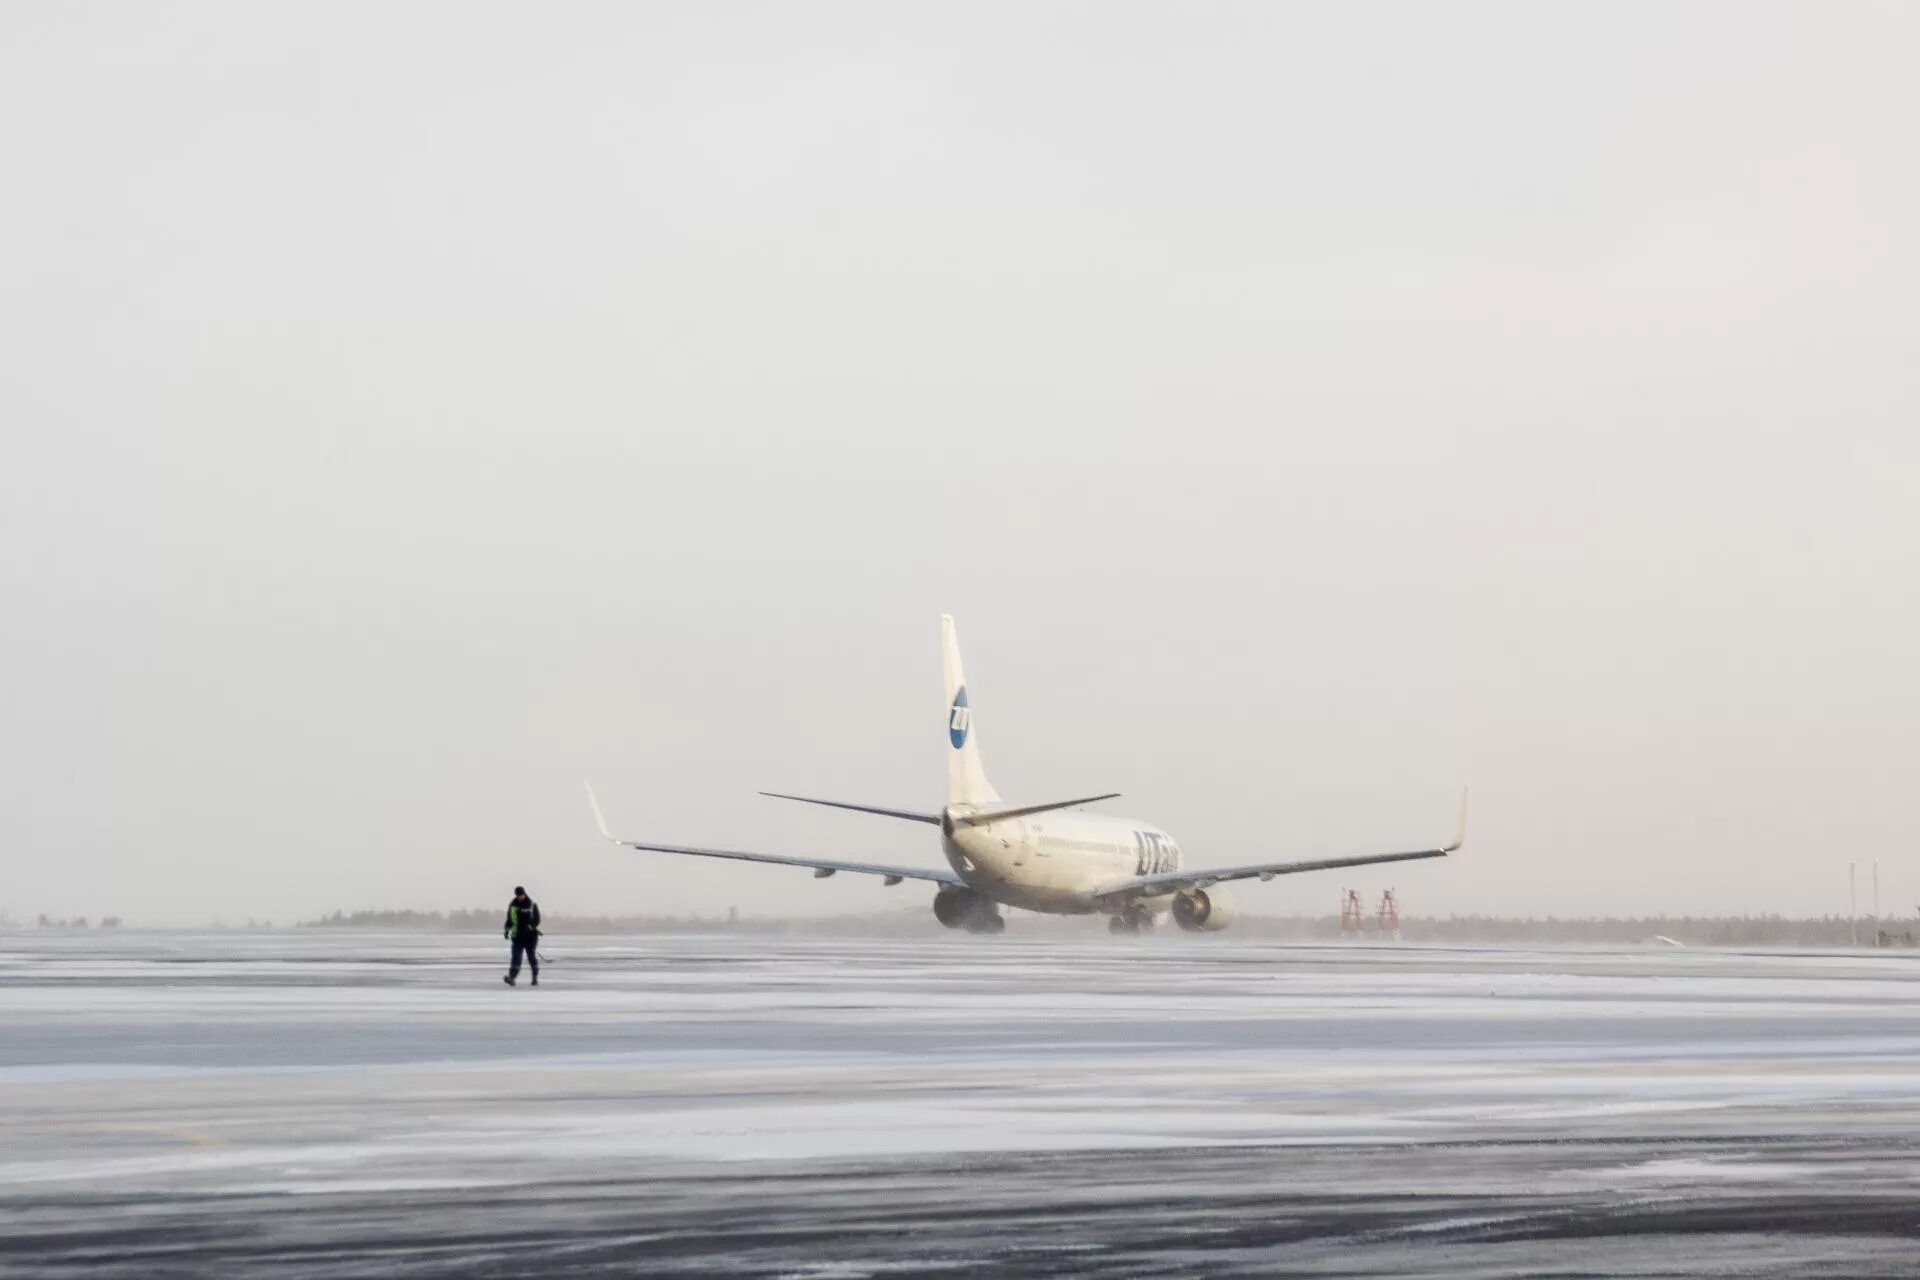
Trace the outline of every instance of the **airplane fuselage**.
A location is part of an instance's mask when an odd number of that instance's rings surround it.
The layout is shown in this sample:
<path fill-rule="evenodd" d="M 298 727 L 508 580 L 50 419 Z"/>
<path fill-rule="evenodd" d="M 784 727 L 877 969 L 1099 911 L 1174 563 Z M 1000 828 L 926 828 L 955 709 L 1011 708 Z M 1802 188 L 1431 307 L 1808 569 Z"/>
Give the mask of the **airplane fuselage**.
<path fill-rule="evenodd" d="M 944 823 L 941 846 L 948 862 L 973 890 L 998 903 L 1027 910 L 1084 915 L 1105 909 L 1093 895 L 1102 888 L 1135 876 L 1177 871 L 1183 866 L 1181 849 L 1165 831 L 1140 821 L 1072 811 L 1058 811 L 1030 817 L 998 820 L 977 828 Z M 1146 899 L 1139 905 L 1164 910 L 1168 899 Z"/>

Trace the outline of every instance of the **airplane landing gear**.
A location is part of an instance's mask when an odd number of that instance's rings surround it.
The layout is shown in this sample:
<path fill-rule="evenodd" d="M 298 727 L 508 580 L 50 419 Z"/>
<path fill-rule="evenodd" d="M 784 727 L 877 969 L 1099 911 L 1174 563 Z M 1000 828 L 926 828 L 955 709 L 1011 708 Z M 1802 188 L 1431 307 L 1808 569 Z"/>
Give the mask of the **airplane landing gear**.
<path fill-rule="evenodd" d="M 1132 910 L 1111 916 L 1109 920 L 1109 932 L 1113 935 L 1130 935 L 1151 932 L 1154 924 L 1153 916 L 1147 911 Z"/>
<path fill-rule="evenodd" d="M 956 886 L 942 887 L 933 900 L 933 911 L 940 924 L 949 929 L 963 929 L 967 932 L 978 934 L 998 934 L 1004 932 L 1006 923 L 993 902 L 972 889 Z"/>

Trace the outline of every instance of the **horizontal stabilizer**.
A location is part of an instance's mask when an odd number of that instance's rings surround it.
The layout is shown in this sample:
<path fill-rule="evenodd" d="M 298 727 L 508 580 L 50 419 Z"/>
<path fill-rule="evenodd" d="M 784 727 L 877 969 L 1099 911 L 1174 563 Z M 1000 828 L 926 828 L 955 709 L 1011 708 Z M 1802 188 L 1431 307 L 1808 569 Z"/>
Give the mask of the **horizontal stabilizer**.
<path fill-rule="evenodd" d="M 989 810 L 954 816 L 955 826 L 981 826 L 997 821 L 1075 807 L 1101 801 L 1117 798 L 1120 793 L 1105 794 L 1062 801 Z"/>
<path fill-rule="evenodd" d="M 758 794 L 763 796 L 843 809 L 935 825 L 940 825 L 941 814 L 866 805 L 763 791 Z"/>

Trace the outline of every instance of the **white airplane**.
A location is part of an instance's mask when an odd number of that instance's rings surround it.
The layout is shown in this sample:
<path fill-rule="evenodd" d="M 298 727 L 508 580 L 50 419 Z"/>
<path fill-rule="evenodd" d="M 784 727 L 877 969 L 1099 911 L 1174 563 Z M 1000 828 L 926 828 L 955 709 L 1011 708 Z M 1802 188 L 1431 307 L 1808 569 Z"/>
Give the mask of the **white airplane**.
<path fill-rule="evenodd" d="M 1168 911 L 1183 930 L 1213 931 L 1225 928 L 1235 916 L 1227 897 L 1213 887 L 1220 882 L 1329 869 L 1443 857 L 1463 847 L 1467 797 L 1463 791 L 1456 834 L 1451 844 L 1433 849 L 1187 870 L 1182 850 L 1166 832 L 1142 822 L 1071 811 L 1119 793 L 1037 804 L 1005 805 L 984 774 L 952 617 L 942 615 L 942 635 L 947 712 L 948 802 L 939 812 L 915 811 L 764 792 L 760 794 L 938 826 L 948 869 L 930 869 L 689 846 L 614 837 L 589 786 L 586 791 L 602 835 L 612 843 L 637 850 L 807 867 L 820 879 L 842 872 L 880 876 L 888 886 L 915 879 L 938 884 L 932 911 L 943 926 L 997 934 L 1006 928 L 1000 906 L 1057 914 L 1108 913 L 1113 933 L 1137 933 Z"/>

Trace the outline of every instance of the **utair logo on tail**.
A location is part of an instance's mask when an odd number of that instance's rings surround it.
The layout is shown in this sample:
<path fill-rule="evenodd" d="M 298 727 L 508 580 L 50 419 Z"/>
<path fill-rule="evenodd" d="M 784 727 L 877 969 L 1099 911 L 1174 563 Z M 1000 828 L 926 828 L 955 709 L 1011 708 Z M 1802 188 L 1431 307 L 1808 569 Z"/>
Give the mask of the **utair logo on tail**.
<path fill-rule="evenodd" d="M 1229 881 L 1265 881 L 1293 873 L 1442 857 L 1460 848 L 1464 839 L 1465 795 L 1454 840 L 1442 847 L 1291 861 L 1230 862 L 1210 867 L 1192 868 L 1170 835 L 1145 823 L 1076 811 L 1080 806 L 1114 798 L 1112 794 L 1018 805 L 1004 802 L 985 775 L 952 618 L 940 619 L 949 744 L 945 805 L 933 810 L 888 807 L 775 793 L 764 794 L 934 826 L 945 864 L 892 865 L 616 838 L 593 804 L 602 835 L 614 843 L 641 850 L 806 868 L 818 879 L 845 873 L 876 876 L 889 886 L 911 880 L 934 885 L 933 914 L 943 926 L 978 933 L 998 933 L 1006 927 L 1003 907 L 1046 913 L 1107 915 L 1114 933 L 1138 933 L 1168 915 L 1185 931 L 1213 931 L 1227 927 L 1235 913 L 1221 885 Z"/>
<path fill-rule="evenodd" d="M 955 750 L 964 746 L 970 726 L 970 714 L 966 689 L 963 685 L 957 692 L 950 707 L 950 713 L 948 722 L 950 743 Z"/>

